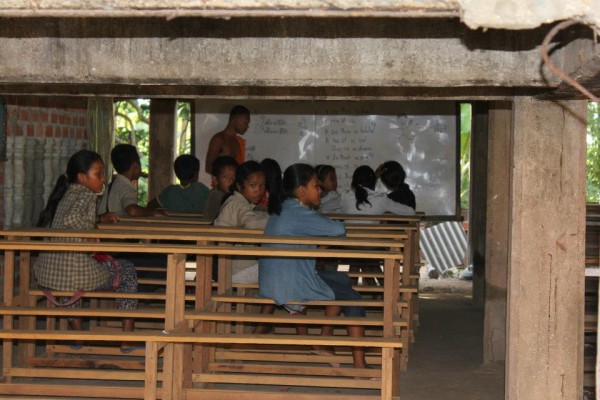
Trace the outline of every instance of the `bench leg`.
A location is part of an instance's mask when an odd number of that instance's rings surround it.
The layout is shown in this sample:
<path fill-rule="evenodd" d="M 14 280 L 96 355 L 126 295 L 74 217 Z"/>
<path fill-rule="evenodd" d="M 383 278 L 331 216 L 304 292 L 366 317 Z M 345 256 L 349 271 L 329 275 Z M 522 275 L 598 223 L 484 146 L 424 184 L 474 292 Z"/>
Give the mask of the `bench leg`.
<path fill-rule="evenodd" d="M 381 400 L 391 400 L 393 395 L 395 383 L 393 382 L 397 381 L 398 377 L 394 375 L 394 349 L 390 348 L 382 348 L 381 365 L 382 372 L 381 385 Z"/>
<path fill-rule="evenodd" d="M 145 375 L 144 396 L 144 400 L 156 400 L 157 392 L 158 358 L 158 352 L 159 350 L 158 343 L 154 342 L 146 342 L 145 359 Z"/>

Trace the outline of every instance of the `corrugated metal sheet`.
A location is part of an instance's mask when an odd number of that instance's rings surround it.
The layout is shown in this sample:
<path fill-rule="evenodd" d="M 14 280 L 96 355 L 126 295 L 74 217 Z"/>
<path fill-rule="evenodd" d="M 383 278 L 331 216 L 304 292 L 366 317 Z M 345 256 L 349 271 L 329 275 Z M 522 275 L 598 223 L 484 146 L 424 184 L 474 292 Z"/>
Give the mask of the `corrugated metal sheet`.
<path fill-rule="evenodd" d="M 423 229 L 420 236 L 420 246 L 428 262 L 441 274 L 464 263 L 467 246 L 467 238 L 461 223 L 457 222 L 443 222 L 432 227 Z"/>

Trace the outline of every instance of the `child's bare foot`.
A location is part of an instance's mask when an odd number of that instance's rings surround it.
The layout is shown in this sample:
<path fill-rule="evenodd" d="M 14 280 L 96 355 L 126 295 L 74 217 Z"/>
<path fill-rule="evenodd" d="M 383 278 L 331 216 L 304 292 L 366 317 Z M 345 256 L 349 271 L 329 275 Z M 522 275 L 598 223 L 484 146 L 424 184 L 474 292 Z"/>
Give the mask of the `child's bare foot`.
<path fill-rule="evenodd" d="M 315 348 L 309 352 L 312 354 L 322 356 L 327 356 L 332 357 L 336 355 L 333 351 L 322 348 Z M 333 361 L 327 363 L 334 368 L 338 368 L 340 367 L 340 363 Z"/>
<path fill-rule="evenodd" d="M 381 377 L 379 376 L 374 376 L 370 377 L 366 376 L 355 376 L 354 379 L 361 380 L 380 381 L 381 381 Z M 356 367 L 354 368 L 363 369 L 372 369 L 374 368 L 368 365 L 363 366 L 365 367 Z"/>

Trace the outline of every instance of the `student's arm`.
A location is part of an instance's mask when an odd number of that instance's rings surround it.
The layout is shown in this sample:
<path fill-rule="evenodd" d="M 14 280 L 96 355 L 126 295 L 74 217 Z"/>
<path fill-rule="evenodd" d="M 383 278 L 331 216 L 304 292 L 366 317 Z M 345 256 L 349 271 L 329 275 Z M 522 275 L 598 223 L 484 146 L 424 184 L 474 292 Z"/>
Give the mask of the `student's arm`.
<path fill-rule="evenodd" d="M 212 174 L 212 164 L 215 159 L 219 156 L 220 150 L 223 144 L 223 141 L 220 135 L 216 134 L 210 140 L 206 155 L 205 166 L 205 170 L 208 174 Z"/>
<path fill-rule="evenodd" d="M 332 220 L 312 210 L 305 210 L 299 220 L 302 223 L 299 223 L 300 234 L 312 236 L 343 236 L 347 233 L 344 224 L 340 221 Z"/>
<path fill-rule="evenodd" d="M 105 213 L 97 216 L 96 218 L 96 222 L 99 223 L 115 223 L 119 221 L 119 217 L 117 213 L 107 212 Z"/>
<path fill-rule="evenodd" d="M 149 201 L 146 207 L 146 208 L 151 209 L 153 209 L 162 208 L 159 201 L 157 197 L 156 197 Z"/>
<path fill-rule="evenodd" d="M 73 202 L 63 219 L 63 224 L 65 228 L 76 230 L 84 230 L 93 228 L 95 221 L 95 207 L 91 207 L 90 200 L 82 197 Z"/>
<path fill-rule="evenodd" d="M 242 227 L 249 229 L 264 229 L 268 220 L 268 213 L 261 211 L 247 210 L 249 209 L 241 210 L 241 208 L 238 219 Z"/>
<path fill-rule="evenodd" d="M 389 198 L 385 197 L 385 211 L 393 213 L 399 215 L 405 215 L 410 216 L 415 215 L 415 210 L 409 206 L 396 202 Z"/>

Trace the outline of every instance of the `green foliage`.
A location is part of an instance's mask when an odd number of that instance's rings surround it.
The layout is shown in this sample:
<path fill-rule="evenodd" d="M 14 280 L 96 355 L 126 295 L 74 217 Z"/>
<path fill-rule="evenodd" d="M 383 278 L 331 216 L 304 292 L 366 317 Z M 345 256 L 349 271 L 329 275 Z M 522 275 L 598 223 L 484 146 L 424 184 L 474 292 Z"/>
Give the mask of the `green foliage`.
<path fill-rule="evenodd" d="M 590 102 L 588 106 L 587 150 L 587 157 L 586 161 L 587 177 L 587 202 L 600 202 L 600 120 L 598 104 L 596 103 Z"/>
<path fill-rule="evenodd" d="M 177 126 L 177 130 L 178 134 L 177 139 L 177 143 L 178 155 L 183 154 L 191 154 L 191 102 L 183 102 L 179 101 L 177 104 L 178 115 Z"/>
<path fill-rule="evenodd" d="M 460 106 L 460 171 L 460 203 L 461 209 L 468 209 L 469 205 L 470 168 L 470 150 L 471 128 L 471 119 L 472 109 L 471 104 L 463 103 Z"/>
<path fill-rule="evenodd" d="M 115 145 L 121 143 L 126 143 L 131 144 L 137 147 L 141 162 L 143 171 L 147 173 L 149 166 L 149 135 L 150 103 L 150 99 L 129 99 L 115 102 Z M 191 130 L 190 126 L 191 112 L 191 104 L 188 102 L 178 102 L 177 107 L 178 112 L 176 145 L 177 145 L 177 155 L 191 152 Z M 140 204 L 146 204 L 148 195 L 148 180 L 142 177 L 138 183 L 138 199 Z"/>

